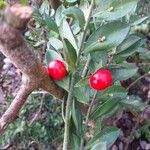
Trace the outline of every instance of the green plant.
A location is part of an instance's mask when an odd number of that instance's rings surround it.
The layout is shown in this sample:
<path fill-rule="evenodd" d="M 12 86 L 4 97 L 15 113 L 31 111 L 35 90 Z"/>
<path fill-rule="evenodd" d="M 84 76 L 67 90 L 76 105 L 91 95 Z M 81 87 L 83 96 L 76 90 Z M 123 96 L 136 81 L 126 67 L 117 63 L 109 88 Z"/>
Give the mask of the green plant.
<path fill-rule="evenodd" d="M 138 2 L 134 0 L 118 0 L 100 1 L 96 0 L 88 1 L 66 1 L 57 9 L 55 14 L 51 14 L 50 9 L 46 9 L 45 5 L 48 1 L 44 1 L 39 11 L 35 12 L 36 20 L 39 23 L 39 27 L 35 30 L 43 29 L 42 24 L 47 32 L 48 44 L 47 42 L 46 61 L 47 63 L 53 60 L 58 59 L 65 61 L 68 65 L 68 74 L 62 81 L 55 81 L 58 85 L 68 92 L 67 98 L 65 98 L 66 102 L 66 107 L 64 107 L 64 116 L 65 128 L 63 150 L 67 150 L 68 144 L 74 149 L 83 149 L 83 147 L 87 149 L 98 149 L 98 147 L 104 147 L 103 149 L 109 148 L 117 138 L 120 130 L 118 128 L 110 127 L 105 127 L 103 120 L 109 116 L 113 115 L 117 110 L 122 108 L 122 106 L 127 107 L 137 108 L 136 98 L 131 102 L 131 97 L 127 95 L 127 91 L 121 84 L 121 82 L 130 78 L 136 78 L 138 71 L 137 60 L 139 63 L 141 59 L 148 60 L 144 57 L 144 53 L 148 56 L 150 52 L 146 49 L 145 38 L 143 34 L 136 33 L 135 26 L 140 25 L 148 19 L 148 17 L 142 18 L 136 14 L 136 9 Z M 100 92 L 95 92 L 93 95 L 93 91 L 90 87 L 88 82 L 90 74 L 102 68 L 106 68 L 109 69 L 113 76 L 113 84 L 105 90 Z M 88 138 L 84 135 L 88 132 L 88 123 L 90 120 L 94 121 L 95 127 L 93 135 L 90 135 L 94 138 Z M 85 116 L 82 113 L 79 106 L 85 103 L 89 107 Z M 128 61 L 129 57 L 133 59 L 132 63 Z M 111 77 L 110 76 L 109 86 L 111 82 Z M 137 105 L 141 105 L 140 100 Z M 86 141 L 86 145 L 82 144 Z M 138 59 L 135 58 L 138 54 Z M 145 72 L 148 73 L 149 69 Z M 106 130 L 108 132 L 102 132 Z"/>
<path fill-rule="evenodd" d="M 63 138 L 62 137 L 63 132 L 62 131 L 62 127 L 63 121 L 61 115 L 61 103 L 56 101 L 53 97 L 46 95 L 44 97 L 38 93 L 34 94 L 29 97 L 29 100 L 23 108 L 20 113 L 20 117 L 15 123 L 10 126 L 1 139 L 0 144 L 1 147 L 12 143 L 15 148 L 15 149 L 19 149 L 20 146 L 24 149 L 29 149 L 32 147 L 32 143 L 36 143 L 37 147 L 43 149 L 51 148 L 51 146 L 49 143 L 53 144 L 54 140 L 58 141 Z M 43 101 L 42 106 L 40 101 Z M 38 115 L 35 120 L 35 116 L 37 115 L 38 113 Z M 39 112 L 39 108 L 40 110 L 41 108 L 40 113 Z M 11 97 L 10 102 L 12 99 Z"/>
<path fill-rule="evenodd" d="M 65 123 L 64 132 L 63 150 L 71 148 L 75 150 L 91 149 L 94 150 L 99 149 L 104 150 L 109 149 L 119 136 L 120 129 L 116 127 L 106 126 L 105 121 L 104 120 L 116 113 L 116 111 L 128 108 L 138 111 L 141 111 L 143 107 L 139 97 L 128 95 L 128 90 L 131 86 L 125 89 L 123 85 L 124 80 L 131 78 L 137 81 L 139 80 L 141 65 L 143 65 L 142 70 L 147 76 L 149 73 L 150 50 L 149 52 L 146 45 L 146 36 L 142 32 L 137 33 L 136 27 L 141 28 L 142 24 L 147 24 L 148 19 L 147 15 L 143 18 L 138 15 L 136 9 L 138 5 L 138 0 L 93 0 L 89 1 L 85 0 L 67 0 L 53 13 L 47 0 L 45 0 L 38 9 L 36 9 L 33 16 L 34 20 L 34 26 L 29 26 L 29 30 L 25 34 L 28 41 L 35 49 L 42 47 L 46 52 L 43 64 L 48 65 L 49 62 L 56 60 L 61 60 L 68 65 L 68 75 L 64 70 L 60 80 L 55 80 L 55 83 L 65 91 L 64 98 L 62 104 L 62 115 Z M 90 74 L 102 68 L 107 68 L 111 73 L 109 73 L 109 84 L 101 89 L 107 88 L 103 90 L 95 92 L 89 85 Z M 84 114 L 83 111 L 80 106 L 85 106 L 85 104 L 88 108 Z M 113 77 L 113 83 L 110 87 L 111 81 L 111 74 Z M 90 121 L 94 127 L 94 128 L 88 126 Z M 145 31 L 149 31 L 149 26 L 147 25 Z M 37 125 L 38 129 L 42 126 Z M 95 87 L 99 90 L 100 88 Z"/>

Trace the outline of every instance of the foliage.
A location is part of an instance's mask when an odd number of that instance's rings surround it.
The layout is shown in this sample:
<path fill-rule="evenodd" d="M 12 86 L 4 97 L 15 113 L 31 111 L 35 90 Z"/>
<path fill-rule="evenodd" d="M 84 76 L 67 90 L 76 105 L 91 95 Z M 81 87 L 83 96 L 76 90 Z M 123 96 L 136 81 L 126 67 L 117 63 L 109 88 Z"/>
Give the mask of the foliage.
<path fill-rule="evenodd" d="M 90 2 L 83 0 L 67 0 L 57 9 L 55 13 L 51 10 L 47 0 L 44 0 L 39 9 L 35 9 L 34 16 L 35 21 L 34 26 L 29 28 L 30 30 L 25 33 L 25 35 L 28 41 L 35 49 L 40 48 L 46 44 L 47 46 L 44 63 L 46 65 L 51 61 L 57 59 L 63 60 L 68 66 L 68 76 L 64 79 L 60 81 L 56 81 L 56 84 L 63 88 L 66 92 L 70 93 L 70 88 L 72 85 L 73 89 L 71 96 L 73 101 L 70 106 L 71 110 L 70 126 L 69 127 L 70 135 L 69 142 L 72 149 L 77 150 L 82 146 L 82 139 L 86 139 L 86 149 L 96 150 L 100 147 L 105 150 L 111 147 L 111 146 L 119 136 L 120 129 L 114 127 L 106 126 L 104 120 L 109 117 L 111 117 L 116 111 L 131 107 L 137 111 L 141 111 L 144 106 L 139 97 L 128 95 L 127 89 L 122 86 L 122 82 L 130 78 L 136 79 L 139 75 L 139 65 L 144 64 L 143 69 L 145 74 L 150 71 L 146 63 L 150 61 L 150 51 L 148 51 L 146 44 L 146 36 L 142 33 L 137 33 L 136 27 L 139 26 L 141 29 L 143 24 L 147 23 L 149 18 L 146 15 L 143 19 L 140 15 L 136 15 L 141 11 L 140 5 L 137 0 L 96 0 L 90 18 L 89 23 L 87 20 L 89 12 Z M 55 108 L 53 112 L 53 118 L 47 117 L 45 122 L 35 122 L 32 127 L 28 128 L 26 121 L 20 120 L 9 128 L 13 128 L 20 127 L 14 132 L 13 130 L 5 132 L 10 135 L 8 132 L 12 132 L 13 137 L 21 134 L 23 139 L 28 139 L 37 135 L 39 136 L 38 141 L 43 140 L 42 142 L 46 144 L 49 141 L 56 137 L 56 133 L 54 134 L 53 129 L 55 126 L 55 132 L 57 127 L 59 128 L 62 123 L 62 121 L 59 115 L 55 115 Z M 101 68 L 105 68 L 111 71 L 113 75 L 113 84 L 107 89 L 103 91 L 98 91 L 95 99 L 93 99 L 93 92 L 88 83 L 89 76 L 96 70 Z M 88 122 L 84 123 L 85 118 L 94 122 L 95 127 L 92 135 L 88 138 L 85 138 L 86 133 L 90 132 L 88 128 Z M 24 116 L 29 108 L 30 109 L 34 110 L 37 105 L 33 100 L 32 103 L 25 107 L 22 111 L 21 115 Z M 90 114 L 84 115 L 82 113 L 81 105 L 94 106 L 89 113 Z M 46 108 L 43 110 L 47 112 L 52 111 L 52 102 L 44 104 Z M 53 127 L 47 126 L 51 120 Z"/>
<path fill-rule="evenodd" d="M 19 146 L 23 148 L 24 149 L 28 149 L 32 148 L 32 143 L 36 143 L 37 147 L 44 149 L 49 148 L 50 148 L 50 143 L 52 143 L 56 138 L 56 141 L 62 139 L 61 135 L 64 133 L 62 133 L 62 129 L 63 121 L 61 115 L 61 106 L 59 102 L 58 102 L 50 96 L 45 96 L 41 111 L 37 118 L 33 123 L 32 121 L 37 113 L 38 115 L 39 108 L 41 104 L 40 102 L 44 96 L 35 94 L 30 96 L 29 100 L 25 105 L 23 109 L 21 110 L 19 118 L 14 124 L 10 125 L 10 126 L 1 139 L 0 143 L 1 147 L 10 143 L 14 143 L 16 147 L 16 149 L 20 147 Z M 10 100 L 11 102 L 11 97 Z"/>

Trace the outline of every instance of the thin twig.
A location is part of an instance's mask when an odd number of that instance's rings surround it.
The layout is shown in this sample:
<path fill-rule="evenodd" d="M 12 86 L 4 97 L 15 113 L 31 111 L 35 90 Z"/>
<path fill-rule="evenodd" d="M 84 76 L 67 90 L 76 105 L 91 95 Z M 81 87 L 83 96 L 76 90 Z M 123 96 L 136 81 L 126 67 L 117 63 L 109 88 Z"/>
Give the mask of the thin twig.
<path fill-rule="evenodd" d="M 127 91 L 139 81 L 143 78 L 147 76 L 148 74 L 147 73 L 141 76 L 133 82 L 128 86 Z"/>
<path fill-rule="evenodd" d="M 94 91 L 94 94 L 89 107 L 87 113 L 86 117 L 85 122 L 86 127 L 88 127 L 89 117 L 94 104 L 95 98 L 96 100 L 97 92 L 98 91 Z M 84 136 L 81 140 L 80 149 L 81 150 L 83 150 L 84 144 Z"/>
<path fill-rule="evenodd" d="M 30 126 L 36 121 L 38 117 L 41 113 L 44 102 L 45 98 L 45 94 L 42 95 L 42 96 L 40 105 L 39 110 L 35 115 L 33 119 L 31 121 L 29 125 Z"/>
<path fill-rule="evenodd" d="M 84 78 L 87 74 L 90 62 L 91 58 L 89 54 L 84 68 L 84 69 L 82 73 L 82 78 Z"/>

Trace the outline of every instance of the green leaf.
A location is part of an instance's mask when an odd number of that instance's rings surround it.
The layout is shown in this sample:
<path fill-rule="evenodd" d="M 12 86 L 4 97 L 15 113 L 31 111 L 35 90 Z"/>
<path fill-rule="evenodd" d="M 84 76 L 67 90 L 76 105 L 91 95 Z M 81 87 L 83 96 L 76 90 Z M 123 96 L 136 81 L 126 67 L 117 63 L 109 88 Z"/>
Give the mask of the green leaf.
<path fill-rule="evenodd" d="M 144 17 L 141 18 L 140 16 L 136 15 L 132 15 L 131 17 L 130 15 L 130 20 L 129 20 L 131 25 L 134 26 L 138 25 L 145 21 L 149 18 L 148 16 Z"/>
<path fill-rule="evenodd" d="M 44 0 L 39 10 L 40 14 L 43 14 L 41 15 L 45 14 L 49 15 L 50 13 L 50 8 L 48 0 Z"/>
<path fill-rule="evenodd" d="M 60 5 L 56 11 L 55 16 L 55 21 L 58 27 L 60 26 L 63 18 L 64 18 L 64 14 L 62 13 L 65 9 L 65 8 L 62 4 L 61 7 Z"/>
<path fill-rule="evenodd" d="M 75 86 L 75 87 L 79 87 L 84 86 L 89 84 L 89 77 L 84 77 L 86 78 L 83 78 L 76 83 Z"/>
<path fill-rule="evenodd" d="M 138 69 L 136 65 L 134 64 L 125 63 L 123 64 L 109 65 L 108 67 L 111 71 L 113 75 L 113 79 L 116 80 L 125 80 L 131 77 L 136 74 Z"/>
<path fill-rule="evenodd" d="M 78 20 L 79 25 L 82 29 L 83 28 L 85 24 L 85 20 L 84 15 L 82 11 L 82 10 L 77 7 L 69 7 L 69 8 L 64 10 L 63 13 L 63 14 L 68 16 L 71 17 L 76 18 L 74 19 Z"/>
<path fill-rule="evenodd" d="M 90 116 L 91 119 L 95 119 L 104 115 L 111 111 L 113 108 L 114 110 L 114 108 L 117 104 L 119 102 L 120 98 L 113 98 L 111 99 L 112 98 L 109 99 L 98 107 L 95 111 L 94 109 L 94 113 L 93 111 Z"/>
<path fill-rule="evenodd" d="M 135 35 L 131 35 L 121 43 L 117 48 L 117 53 L 119 53 L 127 49 L 132 46 L 132 45 L 136 43 L 140 40 L 141 40 L 141 38 Z"/>
<path fill-rule="evenodd" d="M 54 49 L 59 50 L 63 49 L 63 45 L 62 41 L 61 41 L 58 39 L 53 37 L 51 38 L 50 38 L 47 44 L 47 49 L 51 49 L 51 47 L 56 48 Z"/>
<path fill-rule="evenodd" d="M 69 74 L 68 76 L 64 78 L 61 80 L 55 80 L 55 83 L 62 88 L 69 92 L 70 79 Z"/>
<path fill-rule="evenodd" d="M 100 142 L 106 142 L 106 146 L 108 150 L 109 149 L 119 136 L 120 131 L 121 130 L 115 127 L 107 127 L 105 128 L 104 128 L 98 133 L 94 136 L 94 138 L 89 141 L 87 148 L 90 148 L 94 145 Z"/>
<path fill-rule="evenodd" d="M 116 20 L 127 15 L 128 14 L 135 12 L 137 6 L 137 2 L 139 1 L 136 0 L 114 0 L 110 3 L 107 3 L 106 7 L 105 5 L 105 9 L 101 9 L 101 8 L 98 9 L 98 13 L 97 11 L 95 15 L 94 13 L 94 17 L 97 17 L 101 19 L 102 20 L 110 21 L 112 20 Z M 104 6 L 103 5 L 103 3 L 102 5 L 103 1 L 101 1 L 100 7 Z"/>
<path fill-rule="evenodd" d="M 67 2 L 72 3 L 76 2 L 78 0 L 66 0 Z"/>
<path fill-rule="evenodd" d="M 76 52 L 74 48 L 71 44 L 67 39 L 65 39 L 63 40 L 64 46 L 65 58 L 68 65 L 73 72 L 75 71 L 76 65 L 77 56 Z"/>
<path fill-rule="evenodd" d="M 107 150 L 106 146 L 106 142 L 98 142 L 98 143 L 94 145 L 91 149 L 92 150 Z"/>
<path fill-rule="evenodd" d="M 45 14 L 44 15 L 44 20 L 50 32 L 51 30 L 57 33 L 59 32 L 57 26 L 55 22 L 49 15 Z"/>
<path fill-rule="evenodd" d="M 124 99 L 121 101 L 120 100 L 121 106 L 122 104 L 124 108 L 125 107 L 133 109 L 133 108 L 137 110 L 137 111 L 141 111 L 144 110 L 145 106 L 146 108 L 146 102 L 145 104 L 139 96 L 131 95 L 129 96 L 128 96 Z"/>
<path fill-rule="evenodd" d="M 130 27 L 126 24 L 119 21 L 117 21 L 115 22 L 109 23 L 100 27 L 90 36 L 85 45 L 85 52 L 96 51 L 109 50 L 113 48 L 118 46 L 126 37 L 129 31 Z M 103 40 L 101 42 L 101 39 L 105 39 Z"/>
<path fill-rule="evenodd" d="M 60 34 L 62 39 L 67 39 L 69 41 L 76 51 L 77 51 L 78 47 L 77 48 L 77 44 L 72 32 L 68 23 L 64 18 L 60 26 Z"/>
<path fill-rule="evenodd" d="M 75 96 L 77 100 L 78 101 L 84 104 L 88 104 L 89 102 L 89 96 L 87 92 L 85 87 L 75 87 L 73 93 L 74 97 Z"/>
<path fill-rule="evenodd" d="M 80 106 L 78 101 L 74 100 L 72 106 L 72 111 L 71 109 L 72 114 L 72 117 L 76 128 L 77 132 L 78 135 L 82 135 L 82 115 L 80 110 Z"/>
<path fill-rule="evenodd" d="M 108 96 L 114 98 L 125 98 L 127 96 L 127 92 L 126 89 L 121 86 L 117 85 L 112 85 L 114 86 L 111 86 L 105 90 L 100 92 L 99 94 L 98 92 L 98 97 L 100 98 L 106 96 Z"/>
<path fill-rule="evenodd" d="M 115 53 L 119 56 L 118 57 L 122 56 L 120 57 L 127 57 L 131 55 L 137 51 L 139 46 L 141 45 L 140 40 L 141 42 L 141 37 L 139 37 L 135 35 L 132 35 L 130 36 L 120 44 L 117 48 L 117 53 Z"/>
<path fill-rule="evenodd" d="M 70 139 L 70 145 L 72 146 L 73 150 L 79 150 L 80 142 L 81 139 L 76 135 L 72 133 L 71 132 Z"/>
<path fill-rule="evenodd" d="M 62 61 L 63 60 L 60 54 L 53 50 L 48 49 L 46 52 L 45 57 L 45 59 L 47 64 L 51 61 L 58 59 Z"/>
<path fill-rule="evenodd" d="M 98 69 L 103 67 L 104 66 L 108 63 L 108 56 L 107 51 L 95 51 L 90 53 L 91 59 L 89 67 L 89 69 L 91 73 L 95 72 L 95 70 L 99 70 Z"/>

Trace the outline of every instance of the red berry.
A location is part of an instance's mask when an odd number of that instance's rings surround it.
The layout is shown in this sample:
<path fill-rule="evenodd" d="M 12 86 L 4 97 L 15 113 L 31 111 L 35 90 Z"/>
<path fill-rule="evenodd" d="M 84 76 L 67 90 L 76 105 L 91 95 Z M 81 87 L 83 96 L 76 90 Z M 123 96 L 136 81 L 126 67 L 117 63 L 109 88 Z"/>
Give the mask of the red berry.
<path fill-rule="evenodd" d="M 112 82 L 112 74 L 109 70 L 105 69 L 101 69 L 97 70 L 94 74 L 91 75 L 89 80 L 90 84 L 91 87 L 96 90 L 103 90 L 110 86 Z"/>
<path fill-rule="evenodd" d="M 55 80 L 60 80 L 64 78 L 67 74 L 67 70 L 66 67 L 62 61 L 58 60 L 54 60 L 54 61 L 49 62 L 48 67 L 49 76 Z"/>

